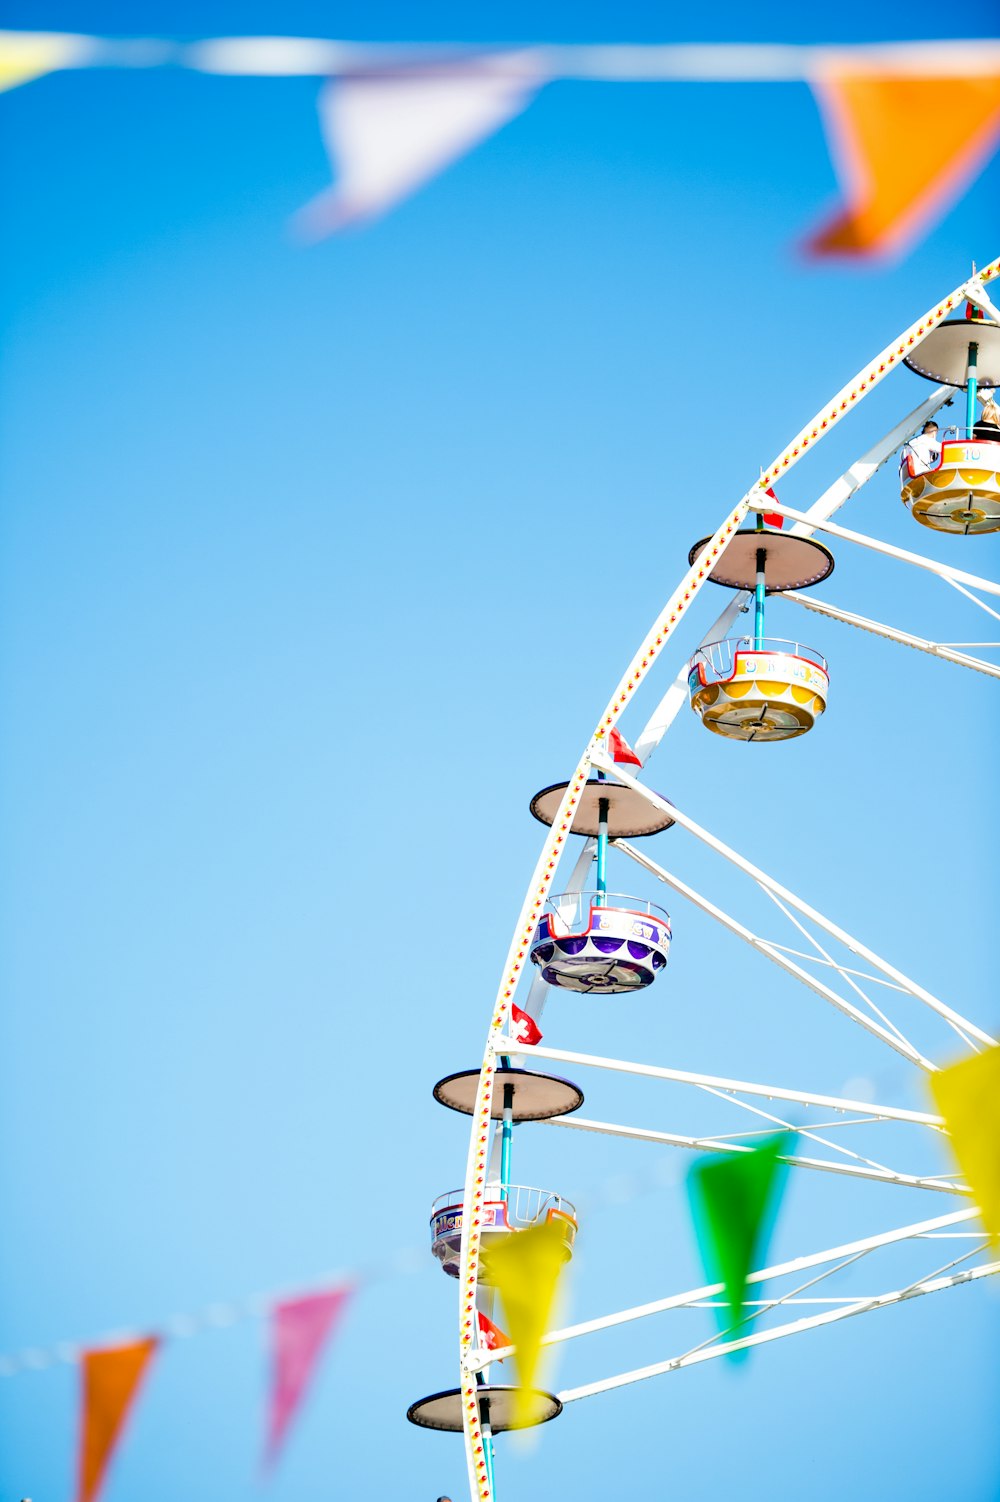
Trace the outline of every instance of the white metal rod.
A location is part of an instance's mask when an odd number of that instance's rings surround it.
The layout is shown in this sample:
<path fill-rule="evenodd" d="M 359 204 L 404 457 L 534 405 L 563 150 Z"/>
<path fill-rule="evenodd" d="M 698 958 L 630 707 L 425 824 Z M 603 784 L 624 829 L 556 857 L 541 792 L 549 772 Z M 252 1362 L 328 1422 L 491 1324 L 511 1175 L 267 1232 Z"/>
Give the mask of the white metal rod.
<path fill-rule="evenodd" d="M 548 1119 L 546 1125 L 679 1147 L 700 1152 L 725 1153 L 753 1153 L 754 1147 L 733 1142 L 722 1142 L 717 1138 L 693 1137 L 650 1129 L 644 1129 L 579 1118 L 575 1116 Z M 898 1172 L 884 1167 L 869 1167 L 845 1161 L 823 1160 L 790 1154 L 778 1156 L 780 1161 L 789 1165 L 837 1174 L 894 1183 L 910 1188 L 926 1189 L 966 1196 L 971 1192 L 966 1186 Z"/>
<path fill-rule="evenodd" d="M 837 969 L 836 962 L 806 925 L 797 918 L 792 910 L 769 889 L 764 889 L 767 896 L 804 938 L 811 943 L 822 959 Z M 889 1029 L 901 1042 L 905 1043 L 908 1048 L 913 1046 L 898 1027 L 871 999 L 855 979 L 849 976 L 843 971 L 839 971 L 841 977 L 879 1019 L 880 1023 Z M 972 1046 L 967 1036 L 956 1028 L 961 1041 L 968 1046 Z"/>
<path fill-rule="evenodd" d="M 944 581 L 968 599 L 975 605 L 996 620 L 1000 621 L 1000 614 L 995 610 L 965 588 L 953 578 L 948 578 Z"/>
<path fill-rule="evenodd" d="M 797 950 L 772 940 L 766 940 L 767 946 L 790 956 L 822 967 L 834 969 L 843 975 L 851 975 L 901 994 L 908 994 L 903 987 L 899 986 L 882 976 L 844 966 L 832 961 L 822 959 L 817 955 Z"/>
<path fill-rule="evenodd" d="M 969 1208 L 962 1210 L 794 1259 L 748 1274 L 746 1282 L 748 1286 L 789 1275 L 863 1252 L 936 1233 L 971 1220 L 978 1215 L 978 1209 Z M 717 1282 L 572 1325 L 546 1334 L 542 1340 L 542 1345 L 554 1345 L 674 1309 L 685 1308 L 699 1300 L 715 1297 L 725 1292 L 723 1283 Z M 467 1369 L 475 1371 L 492 1360 L 498 1360 L 514 1352 L 513 1345 L 475 1358 Z"/>
<path fill-rule="evenodd" d="M 989 676 L 1000 678 L 1000 666 L 954 650 L 955 646 L 992 646 L 996 644 L 987 642 L 948 644 L 936 643 L 831 605 L 824 601 L 816 600 L 796 590 L 784 592 L 783 598 L 794 601 L 808 610 L 947 661 L 979 672 Z"/>
<path fill-rule="evenodd" d="M 934 1067 L 911 1043 L 887 1029 L 785 954 L 779 947 L 759 936 L 726 912 L 626 842 L 618 840 L 617 847 L 624 850 L 641 866 L 687 899 L 819 996 L 828 1001 L 852 1020 L 911 1062 L 928 1071 L 932 1071 Z"/>
<path fill-rule="evenodd" d="M 564 1404 L 675 1370 L 836 1322 L 849 1317 L 887 1307 L 905 1300 L 975 1281 L 1000 1271 L 1000 1262 L 993 1262 L 952 1275 L 934 1279 L 852 1304 L 847 1307 L 808 1317 L 731 1341 L 698 1350 L 686 1356 L 678 1357 L 580 1387 L 559 1392 L 558 1396 Z"/>
<path fill-rule="evenodd" d="M 527 1060 L 539 1058 L 585 1067 L 591 1067 L 678 1083 L 715 1088 L 728 1092 L 791 1102 L 804 1106 L 854 1112 L 875 1117 L 880 1120 L 894 1120 L 943 1129 L 943 1119 L 932 1114 L 813 1092 L 802 1092 L 768 1084 L 762 1084 L 717 1076 L 581 1053 L 539 1044 L 531 1047 L 523 1046 Z M 501 1046 L 510 1040 L 500 1038 Z"/>
<path fill-rule="evenodd" d="M 801 913 L 866 961 L 903 986 L 914 997 L 940 1016 L 955 1023 L 987 1046 L 996 1046 L 995 1039 L 877 955 L 855 938 L 711 834 L 676 806 L 628 774 L 623 766 L 614 766 L 606 757 L 594 755 L 593 764 L 612 771 L 618 780 L 641 794 L 654 806 L 669 814 L 675 821 L 761 885 L 786 900 Z"/>
<path fill-rule="evenodd" d="M 1000 595 L 1000 584 L 982 578 L 851 530 L 829 521 L 812 520 L 805 514 L 787 506 L 767 501 L 755 500 L 750 509 L 755 512 L 771 511 L 797 521 L 807 522 L 813 527 L 850 542 L 926 571 L 948 581 L 960 582 L 993 595 Z"/>

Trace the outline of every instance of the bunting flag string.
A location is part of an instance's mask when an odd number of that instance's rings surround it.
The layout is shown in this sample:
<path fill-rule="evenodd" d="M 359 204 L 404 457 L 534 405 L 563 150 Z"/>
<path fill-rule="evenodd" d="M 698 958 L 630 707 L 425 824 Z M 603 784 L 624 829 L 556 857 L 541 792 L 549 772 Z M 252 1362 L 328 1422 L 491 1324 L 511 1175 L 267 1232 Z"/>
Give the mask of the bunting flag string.
<path fill-rule="evenodd" d="M 64 34 L 0 31 L 0 91 L 70 68 L 176 66 L 229 77 L 313 77 L 326 79 L 319 105 L 321 128 L 338 180 L 299 212 L 294 224 L 313 241 L 385 212 L 520 113 L 546 82 L 562 79 L 609 82 L 805 83 L 814 91 L 845 203 L 805 244 L 811 256 L 858 259 L 903 252 L 959 197 L 1000 140 L 1000 41 L 989 38 L 862 45 L 835 48 L 768 44 L 708 44 L 537 46 L 515 50 L 356 43 L 293 37 L 232 37 L 184 43 L 156 39 L 120 40 Z"/>

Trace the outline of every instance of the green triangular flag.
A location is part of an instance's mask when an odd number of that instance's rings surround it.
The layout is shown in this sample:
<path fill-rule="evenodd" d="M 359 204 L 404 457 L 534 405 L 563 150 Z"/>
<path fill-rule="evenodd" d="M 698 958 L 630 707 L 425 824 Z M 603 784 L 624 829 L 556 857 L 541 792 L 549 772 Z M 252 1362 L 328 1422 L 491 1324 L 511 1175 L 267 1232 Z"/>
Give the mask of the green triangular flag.
<path fill-rule="evenodd" d="M 749 1152 L 701 1159 L 688 1174 L 688 1190 L 699 1246 L 709 1280 L 723 1283 L 728 1307 L 718 1310 L 723 1331 L 742 1322 L 747 1277 L 766 1248 L 783 1187 L 784 1165 L 777 1160 L 789 1153 L 795 1133 L 783 1132 L 761 1141 Z"/>

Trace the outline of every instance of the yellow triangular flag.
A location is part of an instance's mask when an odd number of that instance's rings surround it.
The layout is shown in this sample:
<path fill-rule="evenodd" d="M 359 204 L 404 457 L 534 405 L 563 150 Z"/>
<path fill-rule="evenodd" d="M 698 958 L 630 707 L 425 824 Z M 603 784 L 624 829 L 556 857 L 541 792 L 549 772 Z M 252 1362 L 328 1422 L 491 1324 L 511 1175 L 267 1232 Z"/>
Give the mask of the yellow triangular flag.
<path fill-rule="evenodd" d="M 935 1102 L 948 1130 L 954 1155 L 977 1203 L 982 1220 L 993 1242 L 1000 1245 L 1000 1048 L 994 1047 L 930 1076 L 930 1086 Z"/>
<path fill-rule="evenodd" d="M 97 49 L 93 38 L 72 34 L 33 32 L 0 31 L 0 91 L 8 90 L 62 68 L 79 66 L 87 56 Z"/>
<path fill-rule="evenodd" d="M 484 1269 L 489 1280 L 496 1287 L 504 1312 L 506 1329 L 516 1349 L 514 1357 L 518 1370 L 519 1391 L 515 1408 L 515 1428 L 530 1422 L 532 1407 L 529 1390 L 533 1387 L 538 1366 L 541 1342 L 549 1324 L 559 1275 L 566 1260 L 565 1229 L 556 1219 L 547 1221 L 512 1234 L 490 1248 L 484 1259 Z"/>

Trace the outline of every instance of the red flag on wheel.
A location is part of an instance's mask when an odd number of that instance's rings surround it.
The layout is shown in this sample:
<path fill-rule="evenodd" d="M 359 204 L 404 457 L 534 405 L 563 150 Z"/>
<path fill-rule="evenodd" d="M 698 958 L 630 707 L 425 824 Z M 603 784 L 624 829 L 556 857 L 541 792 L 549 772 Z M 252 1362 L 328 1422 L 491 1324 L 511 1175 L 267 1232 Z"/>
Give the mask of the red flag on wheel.
<path fill-rule="evenodd" d="M 515 1004 L 511 1006 L 511 1035 L 517 1042 L 530 1046 L 536 1045 L 542 1039 L 542 1034 L 533 1018 Z"/>
<path fill-rule="evenodd" d="M 612 729 L 609 734 L 608 743 L 612 758 L 616 763 L 631 764 L 641 768 L 643 763 L 621 734 L 616 729 Z"/>
<path fill-rule="evenodd" d="M 490 1319 L 483 1312 L 477 1312 L 479 1332 L 479 1343 L 482 1348 L 491 1351 L 508 1347 L 512 1343 L 509 1337 Z"/>
<path fill-rule="evenodd" d="M 784 518 L 780 513 L 771 513 L 763 512 L 763 520 L 766 525 L 782 529 Z M 778 498 L 772 488 L 768 487 L 764 493 L 775 502 L 778 503 Z"/>

